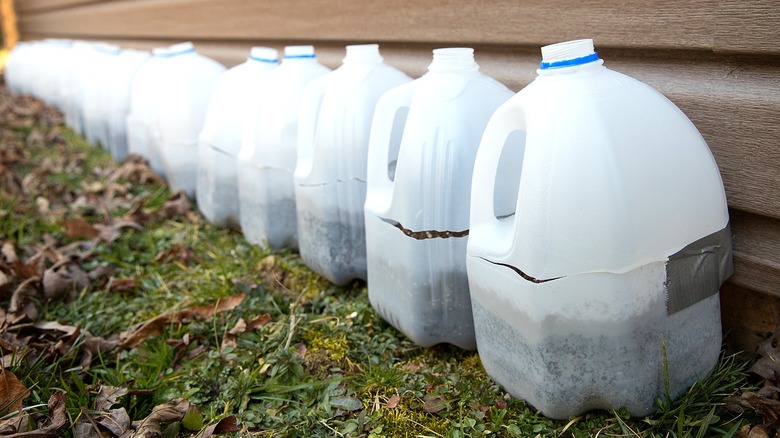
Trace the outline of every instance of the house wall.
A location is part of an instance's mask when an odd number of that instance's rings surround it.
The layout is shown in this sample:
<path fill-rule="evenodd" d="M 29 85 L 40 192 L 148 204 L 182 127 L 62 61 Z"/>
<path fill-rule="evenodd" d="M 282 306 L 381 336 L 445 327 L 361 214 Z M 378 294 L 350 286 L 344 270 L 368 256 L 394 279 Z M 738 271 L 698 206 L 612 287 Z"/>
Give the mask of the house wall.
<path fill-rule="evenodd" d="M 710 146 L 720 168 L 730 205 L 734 247 L 735 273 L 722 290 L 724 324 L 733 348 L 752 352 L 759 339 L 774 328 L 780 307 L 780 80 L 780 2 L 767 0 L 625 0 L 620 2 L 568 0 L 442 0 L 434 1 L 328 0 L 314 1 L 288 0 L 16 0 L 22 39 L 56 37 L 107 40 L 129 47 L 146 48 L 192 39 L 200 52 L 230 66 L 242 62 L 252 44 L 281 48 L 288 44 L 314 44 L 323 63 L 334 68 L 340 65 L 346 44 L 377 42 L 387 62 L 416 77 L 426 72 L 432 47 L 467 46 L 476 48 L 476 59 L 483 71 L 517 91 L 534 79 L 542 45 L 578 38 L 592 38 L 606 65 L 652 85 L 678 105 L 695 123 Z"/>

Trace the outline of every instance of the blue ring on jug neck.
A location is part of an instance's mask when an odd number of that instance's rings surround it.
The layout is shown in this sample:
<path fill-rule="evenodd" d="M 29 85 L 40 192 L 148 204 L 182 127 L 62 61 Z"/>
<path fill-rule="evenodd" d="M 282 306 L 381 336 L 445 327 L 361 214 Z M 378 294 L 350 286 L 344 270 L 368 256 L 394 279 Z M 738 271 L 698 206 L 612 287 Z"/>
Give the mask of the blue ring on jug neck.
<path fill-rule="evenodd" d="M 540 65 L 540 69 L 544 70 L 551 69 L 567 67 L 575 66 L 580 65 L 599 60 L 598 54 L 599 53 L 595 52 L 586 56 L 576 58 L 550 62 L 541 61 Z"/>
<path fill-rule="evenodd" d="M 266 63 L 278 63 L 278 59 L 264 58 L 249 56 L 248 59 L 251 60 Z"/>
<path fill-rule="evenodd" d="M 171 58 L 187 54 L 196 52 L 196 49 L 193 47 L 183 51 L 172 52 L 168 52 L 157 54 L 153 54 L 153 56 L 164 58 Z"/>
<path fill-rule="evenodd" d="M 315 58 L 316 56 L 316 54 L 306 54 L 304 55 L 284 55 L 284 59 L 300 59 Z"/>

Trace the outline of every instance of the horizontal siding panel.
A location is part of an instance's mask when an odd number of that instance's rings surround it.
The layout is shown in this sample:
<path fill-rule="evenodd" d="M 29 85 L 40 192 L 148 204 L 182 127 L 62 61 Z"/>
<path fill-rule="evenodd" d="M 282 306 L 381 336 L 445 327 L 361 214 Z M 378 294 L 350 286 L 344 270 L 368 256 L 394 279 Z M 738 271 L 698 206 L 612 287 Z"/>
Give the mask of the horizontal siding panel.
<path fill-rule="evenodd" d="M 715 27 L 715 49 L 719 51 L 757 53 L 777 54 L 780 49 L 778 42 L 780 42 L 780 3 L 776 0 L 720 0 L 716 20 L 719 25 Z"/>
<path fill-rule="evenodd" d="M 78 7 L 23 14 L 20 27 L 23 33 L 44 33 L 69 37 L 170 38 L 238 40 L 315 40 L 489 44 L 534 45 L 592 36 L 600 47 L 623 47 L 780 53 L 780 8 L 759 2 L 744 2 L 748 6 L 753 3 L 762 3 L 763 9 L 739 14 L 743 2 L 726 2 L 722 6 L 715 0 L 658 1 L 630 0 L 618 3 L 603 0 L 588 2 L 569 0 L 527 1 L 499 0 L 488 3 L 465 0 L 429 1 L 403 0 L 389 4 L 382 0 L 347 1 L 337 0 L 312 2 L 301 0 L 268 0 L 260 2 L 241 0 L 123 0 L 87 3 Z M 757 21 L 760 17 L 761 26 L 739 32 L 758 44 L 737 44 L 729 33 L 741 29 L 745 20 Z M 67 4 L 68 0 L 36 0 L 31 3 Z"/>
<path fill-rule="evenodd" d="M 48 11 L 56 9 L 70 8 L 78 6 L 103 2 L 111 1 L 113 0 L 17 0 L 15 5 L 18 13 L 25 14 Z"/>
<path fill-rule="evenodd" d="M 731 211 L 731 218 L 734 250 L 735 268 L 735 275 L 730 279 L 730 283 L 741 287 L 763 292 L 776 296 L 780 296 L 780 221 L 756 215 L 738 211 Z"/>

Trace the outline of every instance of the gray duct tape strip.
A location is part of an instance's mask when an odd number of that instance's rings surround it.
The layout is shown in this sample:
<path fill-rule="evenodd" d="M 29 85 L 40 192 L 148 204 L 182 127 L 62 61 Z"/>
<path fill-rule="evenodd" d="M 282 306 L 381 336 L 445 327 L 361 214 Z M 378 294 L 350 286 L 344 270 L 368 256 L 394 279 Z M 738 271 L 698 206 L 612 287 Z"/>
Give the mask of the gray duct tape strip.
<path fill-rule="evenodd" d="M 723 282 L 733 274 L 732 243 L 729 224 L 724 229 L 704 237 L 688 245 L 678 252 L 670 256 L 666 265 L 666 285 L 667 293 L 666 300 L 667 314 L 671 315 L 717 293 Z"/>

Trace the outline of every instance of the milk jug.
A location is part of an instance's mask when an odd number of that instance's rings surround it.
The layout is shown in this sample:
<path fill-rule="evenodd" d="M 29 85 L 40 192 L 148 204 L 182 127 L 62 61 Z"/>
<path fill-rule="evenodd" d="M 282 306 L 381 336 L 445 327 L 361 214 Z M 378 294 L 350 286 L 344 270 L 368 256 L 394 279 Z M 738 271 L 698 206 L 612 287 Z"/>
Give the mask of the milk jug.
<path fill-rule="evenodd" d="M 550 418 L 563 419 L 593 409 L 626 408 L 634 417 L 653 413 L 657 399 L 674 398 L 710 372 L 722 347 L 718 288 L 731 273 L 731 244 L 726 199 L 717 164 L 695 125 L 670 101 L 647 85 L 603 66 L 589 39 L 542 47 L 543 60 L 534 81 L 497 110 L 486 128 L 475 163 L 471 201 L 471 228 L 467 260 L 478 348 L 485 370 L 510 393 L 529 402 Z"/>
<path fill-rule="evenodd" d="M 100 43 L 91 45 L 93 50 L 91 68 L 82 71 L 81 100 L 84 128 L 84 135 L 87 140 L 93 143 L 107 148 L 108 115 L 107 106 L 107 97 L 109 85 L 111 78 L 110 72 L 121 51 L 119 46 L 111 44 Z"/>
<path fill-rule="evenodd" d="M 277 50 L 263 47 L 253 47 L 247 61 L 223 73 L 211 97 L 203 130 L 199 136 L 198 153 L 198 169 L 196 194 L 198 207 L 205 218 L 219 226 L 239 227 L 239 208 L 237 178 L 237 156 L 241 146 L 241 140 L 246 118 L 252 105 L 262 99 L 259 89 L 263 76 L 278 65 Z"/>
<path fill-rule="evenodd" d="M 306 88 L 301 109 L 298 134 L 298 158 L 294 176 L 298 226 L 299 253 L 308 266 L 335 284 L 342 285 L 355 278 L 366 279 L 365 223 L 363 211 L 366 193 L 366 169 L 369 135 L 374 109 L 379 98 L 387 90 L 411 80 L 406 74 L 384 63 L 376 44 L 347 46 L 343 65 L 334 71 L 312 81 Z"/>
<path fill-rule="evenodd" d="M 473 162 L 484 127 L 495 109 L 514 94 L 498 82 L 479 72 L 470 48 L 435 49 L 428 73 L 416 80 L 388 91 L 377 103 L 370 135 L 365 210 L 369 300 L 374 308 L 389 322 L 416 343 L 425 347 L 444 342 L 468 349 L 476 348 L 465 262 L 467 237 L 469 233 L 469 207 Z"/>
<path fill-rule="evenodd" d="M 86 134 L 86 126 L 84 112 L 84 99 L 85 89 L 91 85 L 84 80 L 90 76 L 91 72 L 94 67 L 95 58 L 98 54 L 94 48 L 95 43 L 91 43 L 83 41 L 74 42 L 70 51 L 70 55 L 63 68 L 64 74 L 67 79 L 65 87 L 62 94 L 64 118 L 67 125 L 75 132 L 80 135 Z"/>
<path fill-rule="evenodd" d="M 106 147 L 117 161 L 121 161 L 127 156 L 128 150 L 126 126 L 125 122 L 130 110 L 130 100 L 133 80 L 140 69 L 149 59 L 149 53 L 144 51 L 124 49 L 111 66 L 108 72 L 108 81 L 105 95 L 106 129 Z"/>
<path fill-rule="evenodd" d="M 191 43 L 182 43 L 171 47 L 164 61 L 159 79 L 158 95 L 155 101 L 159 126 L 159 141 L 153 143 L 157 147 L 170 187 L 174 190 L 182 190 L 188 197 L 193 198 L 195 194 L 197 167 L 197 151 L 198 137 L 203 127 L 210 96 L 220 77 L 226 70 L 222 65 L 211 59 L 198 54 Z"/>
<path fill-rule="evenodd" d="M 260 94 L 262 98 L 250 112 L 249 119 L 250 128 L 245 130 L 238 159 L 238 180 L 240 225 L 246 238 L 250 243 L 264 244 L 273 249 L 297 246 L 297 231 L 293 174 L 296 160 L 297 129 L 300 106 L 305 86 L 312 80 L 331 70 L 318 63 L 312 46 L 287 46 L 281 65 L 263 78 Z"/>
<path fill-rule="evenodd" d="M 157 173 L 164 177 L 166 176 L 162 161 L 159 155 L 159 147 L 156 143 L 160 140 L 159 126 L 156 101 L 161 83 L 158 79 L 163 75 L 163 70 L 169 51 L 168 47 L 159 47 L 153 49 L 149 60 L 141 66 L 133 79 L 131 90 L 130 109 L 126 119 L 126 126 L 128 149 L 128 153 L 139 155 L 147 159 L 151 168 Z"/>

